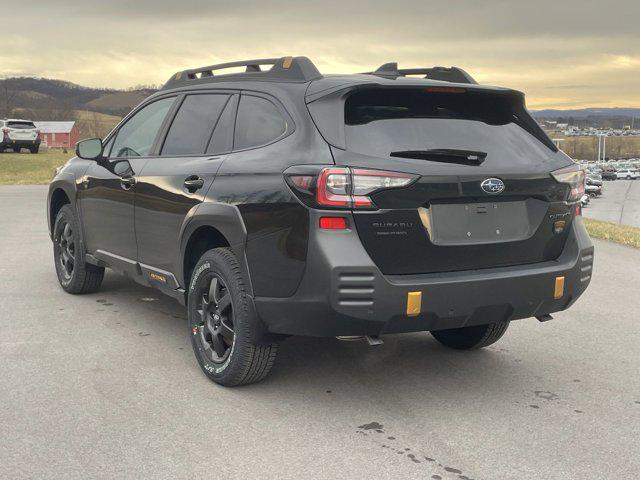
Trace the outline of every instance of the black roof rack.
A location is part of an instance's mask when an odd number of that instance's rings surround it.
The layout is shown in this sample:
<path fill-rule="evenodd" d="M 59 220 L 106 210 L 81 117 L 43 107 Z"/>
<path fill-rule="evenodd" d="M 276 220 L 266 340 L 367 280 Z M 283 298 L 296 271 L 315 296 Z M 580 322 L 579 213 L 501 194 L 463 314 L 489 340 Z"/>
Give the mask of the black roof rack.
<path fill-rule="evenodd" d="M 261 59 L 238 61 L 202 67 L 178 72 L 169 79 L 162 89 L 166 89 L 195 84 L 231 80 L 263 80 L 289 82 L 307 82 L 322 76 L 313 63 L 306 57 L 289 57 Z M 233 67 L 246 67 L 244 72 L 232 74 L 216 74 L 215 71 Z M 265 70 L 261 68 L 266 65 L 272 67 Z"/>
<path fill-rule="evenodd" d="M 392 78 L 403 77 L 409 75 L 425 75 L 425 78 L 435 80 L 459 83 L 478 84 L 466 71 L 458 67 L 445 67 L 439 66 L 424 68 L 402 69 L 398 69 L 398 64 L 395 62 L 383 64 L 373 72 L 365 72 L 368 74 L 384 77 L 388 77 Z"/>

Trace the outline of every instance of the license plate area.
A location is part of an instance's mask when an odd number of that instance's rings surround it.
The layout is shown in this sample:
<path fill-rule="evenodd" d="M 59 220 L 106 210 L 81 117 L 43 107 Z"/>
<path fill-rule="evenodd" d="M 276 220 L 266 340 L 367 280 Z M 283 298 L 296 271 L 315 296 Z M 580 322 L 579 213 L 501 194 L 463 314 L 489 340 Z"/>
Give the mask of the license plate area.
<path fill-rule="evenodd" d="M 9 134 L 12 139 L 21 140 L 29 140 L 34 138 L 36 136 L 31 132 L 24 132 L 13 130 Z"/>
<path fill-rule="evenodd" d="M 547 209 L 547 203 L 533 198 L 524 200 L 464 203 L 449 203 L 433 204 L 422 213 L 424 223 L 424 215 L 428 217 L 426 222 L 431 241 L 434 245 L 463 245 L 497 243 L 518 241 L 531 238 L 539 226 Z"/>

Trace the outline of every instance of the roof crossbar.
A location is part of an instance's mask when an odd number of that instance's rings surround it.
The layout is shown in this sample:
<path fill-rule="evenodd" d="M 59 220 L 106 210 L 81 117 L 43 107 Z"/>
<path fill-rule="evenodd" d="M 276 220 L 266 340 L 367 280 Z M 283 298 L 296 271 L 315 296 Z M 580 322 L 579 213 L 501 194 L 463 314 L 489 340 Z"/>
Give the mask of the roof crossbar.
<path fill-rule="evenodd" d="M 199 83 L 206 83 L 214 81 L 237 80 L 262 80 L 292 82 L 307 82 L 322 76 L 313 63 L 306 57 L 287 57 L 247 60 L 218 64 L 181 71 L 174 74 L 164 86 L 162 90 Z M 228 74 L 220 74 L 216 71 L 235 67 L 246 67 L 244 72 Z M 264 70 L 261 66 L 272 66 Z"/>
<path fill-rule="evenodd" d="M 398 69 L 398 64 L 395 62 L 383 64 L 373 72 L 366 72 L 369 74 L 384 77 L 392 77 L 390 78 L 404 77 L 410 75 L 424 75 L 426 79 L 429 79 L 456 83 L 477 84 L 476 80 L 464 70 L 458 67 L 445 67 L 439 66 L 424 68 Z"/>

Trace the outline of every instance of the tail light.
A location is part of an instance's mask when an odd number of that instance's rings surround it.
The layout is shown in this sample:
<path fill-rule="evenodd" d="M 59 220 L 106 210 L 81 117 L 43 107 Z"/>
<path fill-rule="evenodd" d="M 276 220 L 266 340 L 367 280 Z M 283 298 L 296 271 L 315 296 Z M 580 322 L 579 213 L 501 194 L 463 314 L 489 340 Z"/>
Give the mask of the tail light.
<path fill-rule="evenodd" d="M 567 200 L 569 202 L 576 202 L 580 200 L 585 193 L 585 186 L 586 178 L 585 171 L 578 165 L 573 165 L 551 172 L 551 174 L 556 181 L 569 185 L 570 191 Z"/>
<path fill-rule="evenodd" d="M 395 172 L 344 167 L 329 167 L 321 169 L 317 174 L 285 174 L 288 182 L 307 205 L 322 208 L 357 209 L 376 209 L 375 204 L 369 195 L 382 190 L 405 187 L 415 181 L 419 177 L 415 175 Z"/>

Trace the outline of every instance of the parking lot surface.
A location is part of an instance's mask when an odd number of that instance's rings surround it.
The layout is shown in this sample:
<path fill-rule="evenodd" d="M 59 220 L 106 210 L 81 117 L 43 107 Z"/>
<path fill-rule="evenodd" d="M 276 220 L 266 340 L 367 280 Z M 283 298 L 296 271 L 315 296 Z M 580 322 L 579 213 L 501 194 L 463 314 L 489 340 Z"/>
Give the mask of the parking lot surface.
<path fill-rule="evenodd" d="M 632 226 L 640 227 L 640 180 L 617 180 L 603 182 L 603 195 L 595 199 L 592 199 L 587 208 L 584 209 L 583 214 L 586 217 Z"/>
<path fill-rule="evenodd" d="M 326 339 L 291 338 L 283 343 L 272 375 L 263 383 L 235 389 L 218 387 L 200 374 L 188 340 L 184 311 L 176 302 L 116 274 L 108 273 L 100 293 L 71 297 L 57 286 L 45 218 L 46 187 L 0 187 L 0 366 L 0 479 L 164 478 L 392 479 L 636 479 L 640 474 L 640 294 L 640 251 L 604 242 L 596 242 L 594 277 L 589 289 L 573 308 L 542 324 L 533 319 L 514 322 L 502 341 L 480 352 L 455 352 L 442 347 L 426 333 L 387 336 L 383 347 Z M 613 182 L 608 191 L 624 183 Z"/>

